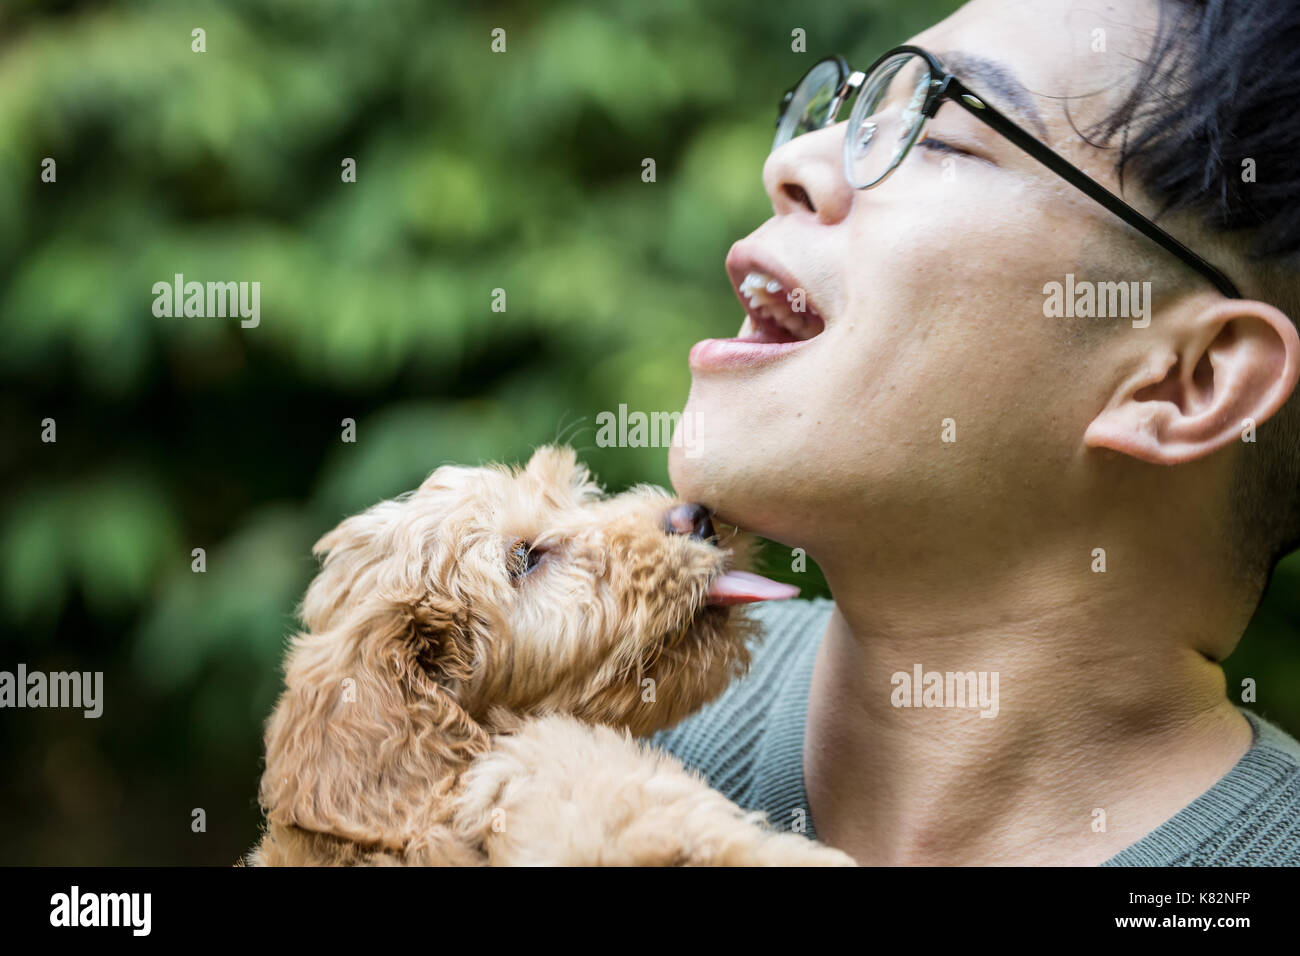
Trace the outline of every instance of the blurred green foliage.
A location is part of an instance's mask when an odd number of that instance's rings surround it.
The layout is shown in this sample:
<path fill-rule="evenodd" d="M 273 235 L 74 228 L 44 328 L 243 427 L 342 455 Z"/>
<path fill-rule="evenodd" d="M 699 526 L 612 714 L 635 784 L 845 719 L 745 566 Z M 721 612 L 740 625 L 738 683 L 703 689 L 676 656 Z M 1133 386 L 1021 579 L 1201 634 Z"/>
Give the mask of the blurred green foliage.
<path fill-rule="evenodd" d="M 594 414 L 609 408 L 680 410 L 690 381 L 684 356 L 694 340 L 734 330 L 740 314 L 720 265 L 728 246 L 769 214 L 759 179 L 779 95 L 817 55 L 840 51 L 858 63 L 951 12 L 952 0 L 817 0 L 795 6 L 734 0 L 578 3 L 268 0 L 199 3 L 7 1 L 0 14 L 0 369 L 4 384 L 0 479 L 0 625 L 7 631 L 2 666 L 105 671 L 107 708 L 99 721 L 64 711 L 9 713 L 0 724 L 6 786 L 0 792 L 0 863 L 230 863 L 255 840 L 261 728 L 279 685 L 278 663 L 296 603 L 314 569 L 310 545 L 343 516 L 415 485 L 438 463 L 519 459 L 546 440 L 569 438 L 610 488 L 667 479 L 664 450 L 594 448 Z M 1260 678 L 1265 711 L 1300 732 L 1297 565 L 1290 564 L 1233 668 Z M 190 279 L 261 282 L 261 322 L 153 317 L 151 285 L 178 272 Z M 492 28 L 507 29 L 507 53 L 490 52 Z M 806 29 L 808 54 L 790 51 L 792 28 Z M 57 183 L 39 181 L 42 158 L 57 160 Z M 57 420 L 57 444 L 39 441 L 44 418 Z M 207 573 L 191 572 L 191 549 L 206 549 Z M 356 419 L 357 443 L 340 441 L 342 419 Z M 657 183 L 641 182 L 643 158 L 656 159 Z M 357 182 L 340 181 L 343 158 L 356 159 Z M 207 833 L 191 832 L 192 809 L 206 810 Z M 507 312 L 490 311 L 494 288 L 507 290 Z M 206 53 L 191 52 L 193 28 L 206 30 Z"/>

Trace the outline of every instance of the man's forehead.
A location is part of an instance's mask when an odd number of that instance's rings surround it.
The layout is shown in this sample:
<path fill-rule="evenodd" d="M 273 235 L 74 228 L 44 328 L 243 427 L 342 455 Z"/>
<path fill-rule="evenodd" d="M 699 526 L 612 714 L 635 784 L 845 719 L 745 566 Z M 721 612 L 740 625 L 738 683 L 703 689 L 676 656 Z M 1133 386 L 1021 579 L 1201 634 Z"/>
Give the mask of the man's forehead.
<path fill-rule="evenodd" d="M 918 35 L 913 42 L 934 52 L 946 67 L 976 92 L 985 94 L 991 103 L 1045 138 L 1048 128 L 1075 125 L 1066 118 L 1104 114 L 1132 89 L 1129 84 L 1148 50 L 1157 11 L 1155 0 L 1129 0 L 1123 5 L 1068 0 L 972 0 L 948 18 Z"/>
<path fill-rule="evenodd" d="M 1009 64 L 975 52 L 960 50 L 942 50 L 936 54 L 945 67 L 957 76 L 974 91 L 985 95 L 1001 110 L 1024 122 L 1043 138 L 1047 138 L 1047 129 L 1033 96 L 1024 82 Z"/>

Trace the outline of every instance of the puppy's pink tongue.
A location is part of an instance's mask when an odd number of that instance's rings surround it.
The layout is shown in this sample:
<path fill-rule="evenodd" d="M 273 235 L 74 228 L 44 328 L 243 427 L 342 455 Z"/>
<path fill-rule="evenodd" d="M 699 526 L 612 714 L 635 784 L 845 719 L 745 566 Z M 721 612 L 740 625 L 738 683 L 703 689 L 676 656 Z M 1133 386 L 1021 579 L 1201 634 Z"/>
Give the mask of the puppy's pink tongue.
<path fill-rule="evenodd" d="M 732 570 L 714 578 L 709 587 L 707 594 L 709 605 L 731 605 L 793 598 L 799 594 L 799 587 L 777 582 L 750 572 Z"/>

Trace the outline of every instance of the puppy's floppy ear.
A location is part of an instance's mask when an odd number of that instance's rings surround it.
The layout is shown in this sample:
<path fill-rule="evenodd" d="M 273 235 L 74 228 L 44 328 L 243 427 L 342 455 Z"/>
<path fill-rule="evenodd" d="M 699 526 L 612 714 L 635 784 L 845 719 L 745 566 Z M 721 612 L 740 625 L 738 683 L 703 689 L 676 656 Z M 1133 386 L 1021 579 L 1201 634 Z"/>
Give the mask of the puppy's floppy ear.
<path fill-rule="evenodd" d="M 475 656 L 479 650 L 479 643 L 473 635 L 479 625 L 468 612 L 449 599 L 435 596 L 426 596 L 410 608 L 411 626 L 408 638 L 411 642 L 414 658 L 427 677 L 449 692 L 459 687 L 472 676 Z"/>
<path fill-rule="evenodd" d="M 266 765 L 259 796 L 269 822 L 330 834 L 367 846 L 402 852 L 415 840 L 436 840 L 447 807 L 443 792 L 466 762 L 489 747 L 487 735 L 455 699 L 455 684 L 468 676 L 473 660 L 463 627 L 467 623 L 451 602 L 427 600 L 412 609 L 373 603 L 338 624 L 351 632 L 297 636 L 289 655 L 285 689 L 266 731 Z"/>
<path fill-rule="evenodd" d="M 576 453 L 570 446 L 544 445 L 537 448 L 525 468 L 525 474 L 533 478 L 545 489 L 557 489 L 571 488 L 583 495 L 598 495 L 600 491 L 587 467 L 577 461 Z"/>
<path fill-rule="evenodd" d="M 563 486 L 569 483 L 576 467 L 576 454 L 571 447 L 556 445 L 543 445 L 536 448 L 526 467 L 526 472 L 545 484 L 556 486 Z"/>
<path fill-rule="evenodd" d="M 357 515 L 349 517 L 319 539 L 313 547 L 313 554 L 322 559 L 322 569 L 310 584 L 298 614 L 310 632 L 321 633 L 331 629 L 342 614 L 381 587 L 392 587 L 394 582 L 381 580 L 385 564 L 394 550 L 393 529 L 402 518 L 403 506 L 401 499 L 382 502 Z"/>

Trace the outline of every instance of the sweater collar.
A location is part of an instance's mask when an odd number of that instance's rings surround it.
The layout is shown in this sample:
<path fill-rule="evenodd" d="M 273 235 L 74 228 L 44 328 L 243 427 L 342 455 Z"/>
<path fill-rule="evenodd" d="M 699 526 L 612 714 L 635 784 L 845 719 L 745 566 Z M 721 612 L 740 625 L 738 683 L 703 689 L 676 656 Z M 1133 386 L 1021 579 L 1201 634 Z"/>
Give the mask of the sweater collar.
<path fill-rule="evenodd" d="M 1253 727 L 1253 745 L 1223 778 L 1166 822 L 1101 865 L 1173 866 L 1193 858 L 1198 848 L 1219 835 L 1230 821 L 1252 814 L 1260 801 L 1300 764 L 1300 744 L 1283 731 L 1247 709 L 1237 707 Z M 806 789 L 803 765 L 803 748 L 813 667 L 833 602 L 823 599 L 814 601 L 815 611 L 809 614 L 805 640 L 801 642 L 785 679 L 776 692 L 755 764 L 755 807 L 764 811 L 771 825 L 783 830 L 797 830 L 801 820 L 807 837 L 817 838 Z"/>

